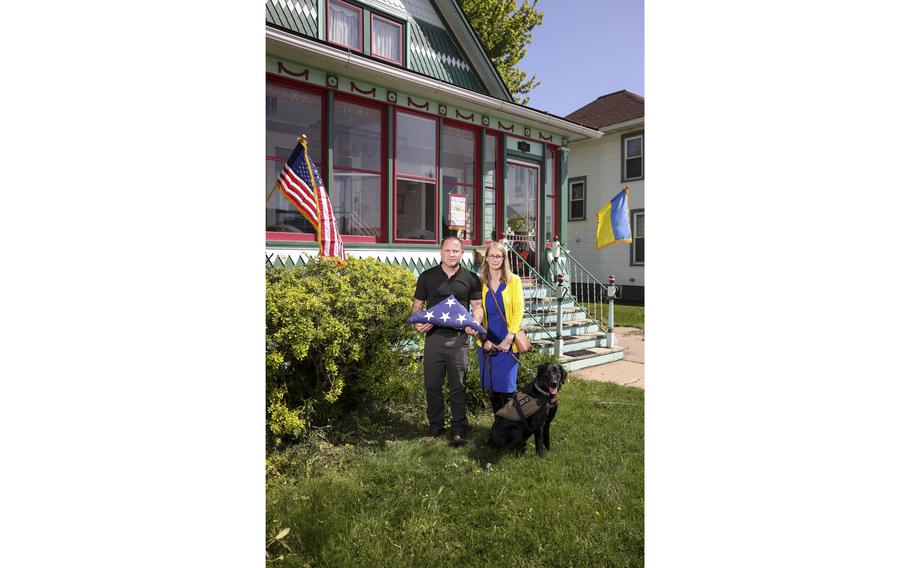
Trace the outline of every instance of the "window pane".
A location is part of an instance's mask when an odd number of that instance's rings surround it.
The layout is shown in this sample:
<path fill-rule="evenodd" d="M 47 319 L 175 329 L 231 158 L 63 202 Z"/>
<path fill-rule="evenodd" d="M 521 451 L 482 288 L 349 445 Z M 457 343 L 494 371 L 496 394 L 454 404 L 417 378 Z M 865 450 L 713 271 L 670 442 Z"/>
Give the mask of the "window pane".
<path fill-rule="evenodd" d="M 443 148 L 442 161 L 444 180 L 459 183 L 474 184 L 475 152 L 475 132 L 467 130 L 444 126 L 443 131 Z"/>
<path fill-rule="evenodd" d="M 545 240 L 548 241 L 552 240 L 554 235 L 555 229 L 554 208 L 555 198 L 553 197 L 547 196 L 545 200 L 545 215 L 544 213 L 545 221 Z"/>
<path fill-rule="evenodd" d="M 272 84 L 266 84 L 266 154 L 286 160 L 295 146 L 300 135 L 305 134 L 308 140 L 308 151 L 312 160 L 320 163 L 322 157 L 321 138 L 322 116 L 321 97 L 315 94 Z"/>
<path fill-rule="evenodd" d="M 284 196 L 280 188 L 276 188 L 276 181 L 286 161 L 266 160 L 266 172 L 265 177 L 267 202 L 266 203 L 266 231 L 277 232 L 315 234 L 315 229 L 306 219 Z"/>
<path fill-rule="evenodd" d="M 335 100 L 334 107 L 333 137 L 332 142 L 335 165 L 340 166 L 380 172 L 381 168 L 381 111 L 375 108 L 363 106 L 340 100 Z"/>
<path fill-rule="evenodd" d="M 510 228 L 517 234 L 528 235 L 529 230 L 537 228 L 538 212 L 538 170 L 530 167 L 509 163 L 507 167 L 507 175 L 505 191 L 506 209 L 506 221 Z"/>
<path fill-rule="evenodd" d="M 376 174 L 336 171 L 333 177 L 331 199 L 334 212 L 339 231 L 342 235 L 354 235 L 379 236 L 381 227 L 381 176 Z"/>
<path fill-rule="evenodd" d="M 545 195 L 555 195 L 554 186 L 555 169 L 554 166 L 554 154 L 553 149 L 547 148 L 546 155 L 546 165 L 545 163 L 546 174 L 544 182 L 545 188 Z"/>
<path fill-rule="evenodd" d="M 493 240 L 497 240 L 497 237 L 495 229 L 495 217 L 496 205 L 495 190 L 491 189 L 484 189 L 484 227 L 486 238 Z"/>
<path fill-rule="evenodd" d="M 642 158 L 638 157 L 640 158 L 635 158 L 626 160 L 626 178 L 637 178 L 642 176 Z"/>
<path fill-rule="evenodd" d="M 482 177 L 482 185 L 486 188 L 491 188 L 483 190 L 484 199 L 483 220 L 483 239 L 497 240 L 495 225 L 495 219 L 496 203 L 495 188 L 497 184 L 496 166 L 499 154 L 498 149 L 498 142 L 495 136 L 488 134 L 484 136 L 484 153 Z"/>
<path fill-rule="evenodd" d="M 473 236 L 474 228 L 473 224 L 474 208 L 474 190 L 472 186 L 455 186 L 448 183 L 444 183 L 444 196 L 443 212 L 444 216 L 443 221 L 443 236 L 456 236 L 463 239 L 473 240 Z M 452 224 L 452 219 L 450 219 L 450 207 L 451 203 L 450 196 L 453 194 L 461 195 L 465 197 L 465 222 L 464 229 L 451 229 Z"/>
<path fill-rule="evenodd" d="M 397 170 L 399 174 L 411 175 L 436 179 L 436 121 L 407 113 L 397 112 L 396 150 L 397 160 Z"/>
<path fill-rule="evenodd" d="M 644 263 L 645 259 L 644 246 L 644 237 L 639 239 L 635 239 L 634 244 L 634 262 L 639 263 Z"/>
<path fill-rule="evenodd" d="M 572 201 L 570 205 L 570 214 L 571 218 L 576 219 L 580 219 L 584 217 L 584 205 L 582 201 Z"/>
<path fill-rule="evenodd" d="M 584 197 L 584 183 L 573 183 L 571 186 L 570 199 L 574 200 L 583 199 Z"/>
<path fill-rule="evenodd" d="M 640 137 L 626 140 L 626 158 L 640 157 L 642 153 L 642 140 Z"/>
<path fill-rule="evenodd" d="M 643 238 L 645 237 L 645 218 L 643 214 L 637 214 L 636 219 L 635 236 Z"/>
<path fill-rule="evenodd" d="M 361 11 L 351 6 L 346 5 L 339 2 L 329 1 L 329 41 L 345 45 L 362 51 L 361 22 L 360 24 Z"/>
<path fill-rule="evenodd" d="M 495 136 L 487 135 L 485 137 L 483 172 L 482 171 L 483 181 L 483 186 L 492 188 L 496 186 L 496 166 L 498 154 L 497 140 Z"/>
<path fill-rule="evenodd" d="M 275 183 L 287 160 L 297 143 L 297 139 L 302 133 L 308 136 L 308 153 L 319 169 L 321 167 L 322 149 L 321 129 L 322 125 L 322 105 L 320 96 L 307 92 L 267 83 L 266 88 L 266 155 L 272 159 L 267 158 L 266 162 L 265 187 L 267 200 L 266 207 L 266 231 L 301 233 L 315 233 L 314 228 L 283 195 L 280 190 L 275 189 Z"/>
<path fill-rule="evenodd" d="M 399 62 L 401 61 L 401 29 L 399 26 L 379 18 L 374 17 L 372 20 L 372 51 L 374 55 Z"/>
<path fill-rule="evenodd" d="M 396 238 L 408 239 L 435 240 L 436 208 L 436 184 L 399 179 L 397 183 L 396 204 Z"/>

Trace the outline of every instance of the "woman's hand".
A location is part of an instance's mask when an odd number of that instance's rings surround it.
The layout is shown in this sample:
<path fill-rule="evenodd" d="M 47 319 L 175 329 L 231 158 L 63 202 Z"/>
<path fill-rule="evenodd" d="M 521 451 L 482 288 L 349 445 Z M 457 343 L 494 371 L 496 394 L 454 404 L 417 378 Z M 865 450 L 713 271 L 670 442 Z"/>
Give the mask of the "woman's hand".
<path fill-rule="evenodd" d="M 510 350 L 511 346 L 511 340 L 507 339 L 505 339 L 496 347 L 501 351 L 506 351 Z"/>
<path fill-rule="evenodd" d="M 488 340 L 485 340 L 482 347 L 484 351 L 488 352 L 494 349 L 494 346 L 492 342 Z"/>

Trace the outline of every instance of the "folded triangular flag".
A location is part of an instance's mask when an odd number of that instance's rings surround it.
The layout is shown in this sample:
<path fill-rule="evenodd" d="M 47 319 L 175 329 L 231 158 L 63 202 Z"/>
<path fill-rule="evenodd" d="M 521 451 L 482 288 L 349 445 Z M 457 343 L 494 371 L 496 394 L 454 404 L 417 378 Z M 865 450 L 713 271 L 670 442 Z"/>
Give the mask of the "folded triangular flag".
<path fill-rule="evenodd" d="M 469 327 L 482 334 L 487 332 L 452 294 L 444 300 L 432 307 L 407 318 L 407 323 L 430 323 L 435 326 L 461 330 Z"/>

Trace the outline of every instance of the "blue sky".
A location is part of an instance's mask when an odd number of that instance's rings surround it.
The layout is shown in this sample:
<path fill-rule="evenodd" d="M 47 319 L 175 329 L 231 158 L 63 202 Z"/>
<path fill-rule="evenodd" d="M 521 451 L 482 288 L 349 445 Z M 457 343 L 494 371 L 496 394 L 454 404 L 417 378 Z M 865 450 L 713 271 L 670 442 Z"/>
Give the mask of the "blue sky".
<path fill-rule="evenodd" d="M 541 84 L 530 92 L 529 106 L 560 115 L 568 114 L 602 95 L 624 89 L 644 96 L 644 0 L 539 0 L 536 10 L 544 12 L 544 23 L 535 29 L 525 57 L 519 62 L 518 67 L 530 74 L 536 74 Z"/>

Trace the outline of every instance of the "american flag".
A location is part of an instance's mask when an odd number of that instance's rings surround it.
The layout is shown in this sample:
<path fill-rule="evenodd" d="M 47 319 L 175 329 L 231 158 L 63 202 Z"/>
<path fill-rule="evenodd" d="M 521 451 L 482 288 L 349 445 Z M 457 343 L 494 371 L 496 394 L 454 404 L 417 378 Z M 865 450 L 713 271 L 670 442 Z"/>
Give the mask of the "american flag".
<path fill-rule="evenodd" d="M 446 299 L 426 310 L 410 316 L 405 320 L 409 323 L 430 323 L 438 327 L 443 327 L 461 330 L 470 327 L 479 333 L 483 334 L 487 332 L 453 295 L 449 295 Z"/>
<path fill-rule="evenodd" d="M 298 209 L 316 229 L 320 250 L 319 255 L 332 258 L 342 267 L 347 259 L 341 237 L 338 231 L 331 203 L 323 182 L 316 167 L 308 157 L 306 136 L 301 136 L 296 147 L 289 158 L 276 182 L 286 199 Z"/>

